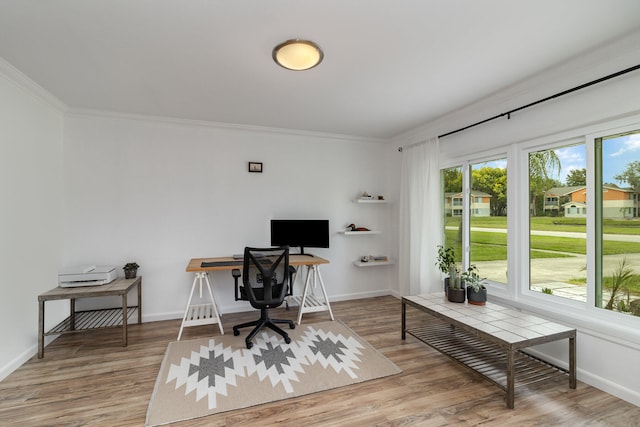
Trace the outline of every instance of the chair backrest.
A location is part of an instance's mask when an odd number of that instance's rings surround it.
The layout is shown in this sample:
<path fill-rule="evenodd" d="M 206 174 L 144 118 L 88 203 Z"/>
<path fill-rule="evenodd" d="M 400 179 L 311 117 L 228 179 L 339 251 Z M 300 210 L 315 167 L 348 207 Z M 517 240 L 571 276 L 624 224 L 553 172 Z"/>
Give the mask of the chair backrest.
<path fill-rule="evenodd" d="M 242 277 L 244 288 L 244 292 L 254 308 L 272 308 L 277 307 L 283 303 L 287 291 L 289 278 L 289 247 L 287 246 L 272 248 L 256 248 L 246 247 L 244 252 L 243 273 Z"/>

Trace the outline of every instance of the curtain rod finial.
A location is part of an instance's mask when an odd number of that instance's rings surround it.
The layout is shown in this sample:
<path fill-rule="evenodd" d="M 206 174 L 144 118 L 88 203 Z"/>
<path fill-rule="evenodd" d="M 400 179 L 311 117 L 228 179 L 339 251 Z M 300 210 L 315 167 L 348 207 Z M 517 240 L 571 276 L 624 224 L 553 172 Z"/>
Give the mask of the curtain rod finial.
<path fill-rule="evenodd" d="M 403 148 L 402 147 L 398 147 L 398 152 L 403 152 Z"/>

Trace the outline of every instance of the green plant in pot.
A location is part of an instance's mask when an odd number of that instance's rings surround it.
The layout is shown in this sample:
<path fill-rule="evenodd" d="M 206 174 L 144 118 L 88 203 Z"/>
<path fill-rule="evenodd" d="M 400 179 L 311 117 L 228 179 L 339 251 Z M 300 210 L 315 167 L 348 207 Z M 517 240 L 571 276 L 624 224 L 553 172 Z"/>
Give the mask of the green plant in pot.
<path fill-rule="evenodd" d="M 455 253 L 453 247 L 447 247 L 446 249 L 443 245 L 438 245 L 438 256 L 435 265 L 437 265 L 440 271 L 445 274 L 452 274 L 450 273 L 452 266 L 455 270 Z M 450 286 L 450 277 L 444 278 L 444 286 L 445 294 L 447 294 Z"/>
<path fill-rule="evenodd" d="M 481 278 L 475 265 L 471 265 L 466 271 L 462 273 L 462 276 L 466 285 L 467 297 L 468 303 L 474 305 L 485 305 L 487 300 L 487 290 L 484 284 L 485 278 Z"/>
<path fill-rule="evenodd" d="M 463 303 L 465 300 L 465 283 L 462 276 L 459 273 L 455 265 L 451 265 L 449 272 L 449 287 L 447 291 L 447 296 L 448 300 L 452 302 Z"/>
<path fill-rule="evenodd" d="M 127 279 L 131 279 L 136 277 L 139 266 L 136 262 L 131 262 L 124 265 L 123 268 L 125 274 L 125 278 Z"/>

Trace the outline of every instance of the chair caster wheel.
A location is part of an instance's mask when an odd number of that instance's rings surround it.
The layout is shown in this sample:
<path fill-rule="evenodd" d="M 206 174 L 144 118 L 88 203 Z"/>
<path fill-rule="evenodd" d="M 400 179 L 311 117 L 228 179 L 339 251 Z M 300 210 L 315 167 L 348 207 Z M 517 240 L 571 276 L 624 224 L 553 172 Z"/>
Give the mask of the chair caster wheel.
<path fill-rule="evenodd" d="M 234 330 L 233 332 L 234 336 L 238 336 L 240 334 L 239 330 Z"/>
<path fill-rule="evenodd" d="M 291 338 L 287 336 L 286 338 L 285 336 L 285 343 L 290 344 L 291 342 Z"/>
<path fill-rule="evenodd" d="M 290 329 L 295 329 L 295 324 L 292 323 L 289 325 Z"/>
<path fill-rule="evenodd" d="M 251 349 L 253 347 L 253 343 L 251 342 L 247 342 L 246 345 L 247 349 Z"/>

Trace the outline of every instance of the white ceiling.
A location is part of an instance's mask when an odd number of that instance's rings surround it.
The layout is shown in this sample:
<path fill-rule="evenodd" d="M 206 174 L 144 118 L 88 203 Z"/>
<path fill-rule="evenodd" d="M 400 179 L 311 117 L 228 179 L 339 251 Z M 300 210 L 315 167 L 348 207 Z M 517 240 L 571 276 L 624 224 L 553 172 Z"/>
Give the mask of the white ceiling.
<path fill-rule="evenodd" d="M 99 110 L 377 138 L 392 137 L 640 28 L 640 0 L 127 0 L 0 0 L 0 56 L 72 108 Z M 303 72 L 288 71 L 274 64 L 271 55 L 273 46 L 292 37 L 315 40 L 325 51 L 324 61 L 314 69 Z"/>

